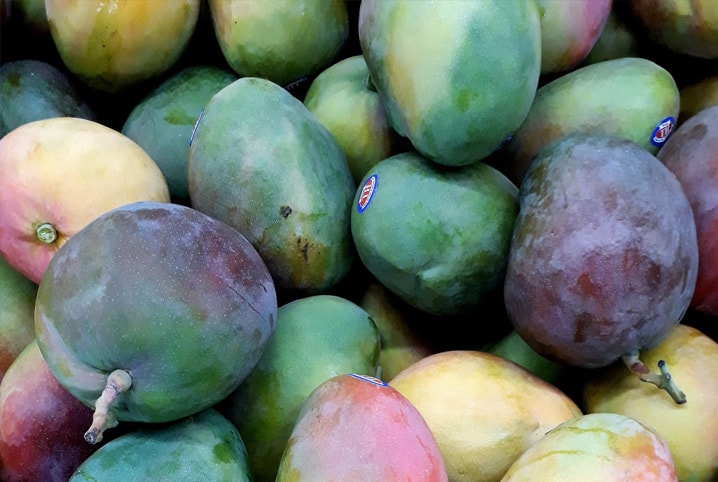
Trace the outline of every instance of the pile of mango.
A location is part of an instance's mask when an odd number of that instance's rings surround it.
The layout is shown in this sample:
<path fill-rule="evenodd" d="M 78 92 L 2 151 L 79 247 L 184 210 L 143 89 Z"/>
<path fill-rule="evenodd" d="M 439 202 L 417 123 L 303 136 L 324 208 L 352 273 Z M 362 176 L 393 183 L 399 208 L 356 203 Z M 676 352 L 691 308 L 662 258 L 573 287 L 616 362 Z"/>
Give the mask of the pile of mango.
<path fill-rule="evenodd" d="M 151 480 L 196 481 L 487 481 L 584 480 L 709 481 L 718 479 L 718 60 L 718 3 L 680 0 L 151 0 L 4 0 L 0 5 L 0 476 L 3 482 Z"/>

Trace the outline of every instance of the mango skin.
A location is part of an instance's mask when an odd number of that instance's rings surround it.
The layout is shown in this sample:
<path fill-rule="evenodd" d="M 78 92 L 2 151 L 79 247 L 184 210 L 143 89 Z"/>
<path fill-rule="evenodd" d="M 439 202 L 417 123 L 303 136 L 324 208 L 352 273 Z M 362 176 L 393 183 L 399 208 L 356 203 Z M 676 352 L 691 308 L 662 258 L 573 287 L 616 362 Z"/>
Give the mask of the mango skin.
<path fill-rule="evenodd" d="M 247 458 L 246 446 L 239 433 L 232 424 L 215 410 L 211 408 L 192 416 L 170 423 L 137 428 L 108 442 L 84 461 L 69 478 L 71 482 L 94 482 L 100 480 L 192 480 L 200 476 L 206 480 L 248 482 L 253 481 Z"/>
<path fill-rule="evenodd" d="M 10 266 L 4 258 L 0 255 L 0 298 L 2 302 L 0 306 L 0 382 L 4 376 L 9 366 L 25 347 L 35 339 L 33 313 L 38 286 L 15 269 Z"/>
<path fill-rule="evenodd" d="M 317 386 L 337 374 L 350 373 L 374 373 L 381 345 L 378 330 L 368 313 L 349 300 L 333 295 L 315 295 L 297 299 L 279 307 L 275 332 L 258 363 L 247 378 L 222 404 L 223 412 L 236 425 L 247 444 L 250 463 L 257 481 L 273 481 L 284 449 L 304 400 Z"/>
<path fill-rule="evenodd" d="M 349 17 L 345 0 L 273 0 L 269 2 L 259 2 L 252 0 L 209 0 L 208 3 L 217 40 L 226 61 L 240 77 L 260 77 L 282 85 L 316 73 L 331 64 L 344 45 L 349 35 Z"/>
<path fill-rule="evenodd" d="M 392 127 L 401 135 L 407 137 L 417 151 L 437 163 L 453 166 L 467 165 L 485 158 L 500 146 L 503 141 L 518 128 L 528 112 L 535 95 L 541 68 L 541 36 L 538 10 L 534 2 L 520 0 L 468 2 L 424 2 L 393 0 L 363 0 L 359 12 L 359 38 L 362 51 Z"/>
<path fill-rule="evenodd" d="M 603 133 L 616 135 L 635 142 L 652 154 L 656 154 L 662 144 L 653 142 L 654 132 L 659 124 L 669 117 L 673 119 L 673 127 L 679 114 L 680 98 L 679 90 L 671 73 L 653 61 L 637 57 L 629 57 L 608 60 L 584 66 L 563 75 L 539 88 L 534 102 L 521 126 L 503 148 L 499 167 L 516 185 L 520 183 L 532 159 L 542 147 L 561 136 L 574 132 Z"/>
<path fill-rule="evenodd" d="M 128 371 L 133 379 L 130 389 L 120 394 L 110 410 L 120 421 L 157 422 L 171 421 L 200 411 L 218 402 L 234 390 L 255 366 L 274 330 L 277 308 L 273 282 L 263 261 L 245 238 L 228 226 L 186 206 L 168 203 L 140 202 L 119 207 L 99 217 L 66 243 L 53 258 L 39 286 L 35 310 L 35 331 L 39 346 L 52 372 L 64 387 L 91 408 L 105 386 L 108 374 L 117 369 Z"/>
<path fill-rule="evenodd" d="M 396 155 L 379 162 L 367 174 L 355 195 L 351 213 L 351 233 L 359 258 L 375 278 L 404 301 L 418 309 L 435 315 L 450 315 L 466 313 L 484 303 L 502 286 L 511 234 L 518 207 L 518 188 L 495 169 L 481 162 L 451 169 L 433 162 L 412 151 Z M 360 203 L 365 184 L 376 175 L 376 187 L 370 201 L 363 210 Z"/>
<path fill-rule="evenodd" d="M 572 70 L 576 67 L 586 58 L 601 35 L 606 24 L 612 8 L 612 0 L 575 0 L 568 2 L 559 2 L 552 0 L 536 0 L 539 10 L 541 22 L 542 50 L 541 61 L 541 75 L 556 74 Z"/>
<path fill-rule="evenodd" d="M 527 482 L 541 480 L 580 480 L 588 482 L 622 482 L 627 480 L 649 482 L 678 482 L 671 454 L 664 440 L 651 429 L 632 418 L 614 413 L 594 413 L 568 420 L 552 430 L 517 459 L 503 478 L 502 482 Z"/>
<path fill-rule="evenodd" d="M 342 151 L 334 137 L 307 109 L 302 103 L 279 85 L 263 78 L 243 77 L 222 89 L 210 99 L 197 126 L 190 147 L 188 167 L 189 192 L 192 207 L 226 223 L 238 230 L 252 243 L 267 264 L 278 289 L 304 294 L 318 294 L 338 284 L 349 271 L 355 261 L 349 228 L 351 203 L 356 187 Z"/>
<path fill-rule="evenodd" d="M 608 365 L 630 351 L 650 348 L 662 341 L 682 318 L 689 306 L 698 273 L 698 246 L 695 223 L 688 199 L 676 177 L 655 157 L 633 142 L 615 136 L 574 133 L 553 142 L 539 152 L 520 187 L 520 211 L 515 223 L 504 287 L 504 301 L 512 325 L 525 341 L 540 354 L 552 360 L 584 368 L 595 368 Z"/>
<path fill-rule="evenodd" d="M 700 80 L 684 86 L 680 88 L 680 112 L 679 123 L 686 121 L 692 116 L 697 114 L 704 109 L 711 107 L 718 104 L 718 74 L 703 78 Z"/>
<path fill-rule="evenodd" d="M 432 482 L 448 482 L 445 466 L 440 452 L 432 433 L 416 408 L 394 388 L 379 379 L 358 378 L 351 374 L 340 374 L 322 383 L 307 397 L 298 416 L 280 463 L 275 482 L 290 482 L 332 480 L 406 480 Z"/>
<path fill-rule="evenodd" d="M 648 367 L 656 367 L 660 360 L 665 360 L 674 381 L 686 395 L 688 402 L 679 406 L 663 391 L 641 381 L 620 362 L 590 373 L 584 380 L 582 388 L 583 405 L 587 413 L 605 412 L 618 413 L 635 419 L 653 428 L 665 441 L 671 452 L 679 481 L 710 481 L 718 478 L 718 399 L 715 395 L 718 390 L 718 381 L 714 375 L 718 369 L 718 343 L 705 333 L 689 325 L 683 323 L 675 326 L 668 337 L 657 346 L 640 354 L 642 360 Z"/>
<path fill-rule="evenodd" d="M 718 237 L 718 202 L 715 198 L 715 193 L 718 188 L 718 105 L 702 110 L 681 124 L 674 134 L 656 155 L 676 177 L 681 184 L 693 211 L 697 232 L 699 256 L 698 273 L 695 289 L 691 303 L 691 307 L 700 312 L 710 315 L 718 315 Z"/>
<path fill-rule="evenodd" d="M 677 53 L 695 57 L 713 59 L 718 57 L 718 4 L 712 0 L 664 0 L 657 2 L 650 0 L 630 0 L 631 11 L 638 22 L 642 31 L 655 42 Z"/>
<path fill-rule="evenodd" d="M 102 0 L 47 0 L 45 5 L 50 32 L 59 54 L 66 67 L 85 84 L 101 92 L 116 93 L 134 88 L 165 72 L 176 63 L 188 44 L 199 18 L 201 0 L 158 0 L 134 2 L 106 2 Z"/>

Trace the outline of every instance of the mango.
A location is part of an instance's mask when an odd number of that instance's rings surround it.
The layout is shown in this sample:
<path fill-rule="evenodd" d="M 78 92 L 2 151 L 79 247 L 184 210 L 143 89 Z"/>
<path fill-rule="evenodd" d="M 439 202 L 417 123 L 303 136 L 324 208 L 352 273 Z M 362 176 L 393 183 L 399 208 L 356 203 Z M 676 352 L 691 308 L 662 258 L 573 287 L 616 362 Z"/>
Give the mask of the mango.
<path fill-rule="evenodd" d="M 4 258 L 0 255 L 0 298 L 2 302 L 0 306 L 0 382 L 4 376 L 9 366 L 25 347 L 35 339 L 33 314 L 38 286 L 11 266 Z"/>
<path fill-rule="evenodd" d="M 377 280 L 411 306 L 434 315 L 463 315 L 487 302 L 502 285 L 513 226 L 518 208 L 518 189 L 499 171 L 482 162 L 451 168 L 435 163 L 416 152 L 411 151 L 393 156 L 377 163 L 365 176 L 361 186 L 356 192 L 351 212 L 351 234 L 359 257 L 363 264 Z"/>
<path fill-rule="evenodd" d="M 628 57 L 608 60 L 584 66 L 563 75 L 540 87 L 529 112 L 520 127 L 502 149 L 501 160 L 497 165 L 514 183 L 519 184 L 533 158 L 543 146 L 563 135 L 576 132 L 612 134 L 636 142 L 650 153 L 655 154 L 674 129 L 679 112 L 680 94 L 676 83 L 671 73 L 651 60 L 635 57 Z"/>
<path fill-rule="evenodd" d="M 256 366 L 245 380 L 222 404 L 222 411 L 236 425 L 247 444 L 250 464 L 257 481 L 274 481 L 281 457 L 303 402 L 316 387 L 333 376 L 348 373 L 375 373 L 381 345 L 378 330 L 368 313 L 358 305 L 344 298 L 332 295 L 314 295 L 293 300 L 279 307 L 275 332 Z"/>
<path fill-rule="evenodd" d="M 540 439 L 544 433 L 565 421 L 581 415 L 581 409 L 565 393 L 516 364 L 492 353 L 470 350 L 447 350 L 426 357 L 411 365 L 396 375 L 389 384 L 409 400 L 421 414 L 434 435 L 444 460 L 449 478 L 452 482 L 499 481 L 512 463 L 526 450 Z"/>
<path fill-rule="evenodd" d="M 626 481 L 665 482 L 678 482 L 671 454 L 664 440 L 649 427 L 627 416 L 610 413 L 594 413 L 581 416 L 564 422 L 549 432 L 517 459 L 500 482 L 514 482 L 546 480 L 580 480 L 588 482 L 621 482 Z"/>
<path fill-rule="evenodd" d="M 243 77 L 223 88 L 209 100 L 197 124 L 189 151 L 188 176 L 190 199 L 192 207 L 237 229 L 252 243 L 267 264 L 278 289 L 303 294 L 319 294 L 337 285 L 348 273 L 355 260 L 349 227 L 351 203 L 356 187 L 342 150 L 333 136 L 307 109 L 302 102 L 278 85 L 263 78 Z"/>
<path fill-rule="evenodd" d="M 99 92 L 116 93 L 138 88 L 167 71 L 176 64 L 188 45 L 198 20 L 201 0 L 168 0 L 107 2 L 103 0 L 46 0 L 45 6 L 50 32 L 58 52 L 67 69 L 89 87 Z"/>
<path fill-rule="evenodd" d="M 418 152 L 436 163 L 453 166 L 467 165 L 488 157 L 517 129 L 526 116 L 535 96 L 541 69 L 541 29 L 538 9 L 534 1 L 514 0 L 489 0 L 477 2 L 429 2 L 409 0 L 363 0 L 360 5 L 358 31 L 361 49 L 392 126 L 400 135 L 407 137 Z"/>
<path fill-rule="evenodd" d="M 542 149 L 532 163 L 520 188 L 520 210 L 514 226 L 503 293 L 507 311 L 512 324 L 521 337 L 538 353 L 552 360 L 584 368 L 596 368 L 605 366 L 630 353 L 650 348 L 660 343 L 681 320 L 689 306 L 695 287 L 698 269 L 698 246 L 695 223 L 689 201 L 680 183 L 664 164 L 638 144 L 614 135 L 574 133 L 554 141 Z"/>
<path fill-rule="evenodd" d="M 241 77 L 259 77 L 283 85 L 304 77 L 311 77 L 332 63 L 349 37 L 349 17 L 345 0 L 273 0 L 268 2 L 249 0 L 208 0 L 216 37 L 224 57 L 231 68 Z"/>
<path fill-rule="evenodd" d="M 245 444 L 236 428 L 215 410 L 210 408 L 199 413 L 171 423 L 142 427 L 117 437 L 101 447 L 84 461 L 69 478 L 70 482 L 88 482 L 118 480 L 198 480 L 248 482 L 253 480 L 248 462 Z"/>
<path fill-rule="evenodd" d="M 431 431 L 417 409 L 395 389 L 382 380 L 363 374 L 340 374 L 327 380 L 312 391 L 303 404 L 282 457 L 275 482 L 289 482 L 335 480 L 339 481 L 360 480 L 406 480 L 432 482 L 448 482 L 444 461 Z"/>
<path fill-rule="evenodd" d="M 248 241 L 235 229 L 192 208 L 172 203 L 140 202 L 118 207 L 98 217 L 63 246 L 52 259 L 38 289 L 35 311 L 35 332 L 41 350 L 53 374 L 66 389 L 96 412 L 84 438 L 91 444 L 101 440 L 104 430 L 116 426 L 119 421 L 168 422 L 202 411 L 228 396 L 254 368 L 274 331 L 277 313 L 277 300 L 273 282 L 266 265 Z"/>
<path fill-rule="evenodd" d="M 660 391 L 631 375 L 620 362 L 603 369 L 587 373 L 582 384 L 582 403 L 587 413 L 610 412 L 631 417 L 652 428 L 663 438 L 671 452 L 679 481 L 714 481 L 718 475 L 718 399 L 715 395 L 718 390 L 718 381 L 713 374 L 718 370 L 718 343 L 704 332 L 686 324 L 680 324 L 675 326 L 667 338 L 657 346 L 643 353 L 644 362 L 653 366 L 663 359 L 670 369 L 671 376 L 679 380 L 687 398 L 686 404 L 677 406 Z"/>
<path fill-rule="evenodd" d="M 707 108 L 718 104 L 718 74 L 704 77 L 697 81 L 682 86 L 679 91 L 680 95 L 680 108 L 679 123 L 683 123 L 694 115 Z"/>
<path fill-rule="evenodd" d="M 631 10 L 640 27 L 642 32 L 659 45 L 679 54 L 702 58 L 714 59 L 718 57 L 718 4 L 711 0 L 694 1 L 690 0 L 663 0 L 659 2 L 648 0 L 630 0 Z"/>

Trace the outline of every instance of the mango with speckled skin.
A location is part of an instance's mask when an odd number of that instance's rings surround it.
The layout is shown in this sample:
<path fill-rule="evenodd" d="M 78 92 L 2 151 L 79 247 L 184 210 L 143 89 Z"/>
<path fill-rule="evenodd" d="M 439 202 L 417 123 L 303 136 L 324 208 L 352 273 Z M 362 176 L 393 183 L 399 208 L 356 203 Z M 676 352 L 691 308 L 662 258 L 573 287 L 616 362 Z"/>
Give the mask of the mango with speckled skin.
<path fill-rule="evenodd" d="M 586 65 L 561 76 L 539 88 L 534 102 L 525 120 L 501 151 L 501 162 L 496 165 L 518 185 L 532 160 L 541 148 L 553 140 L 570 133 L 577 132 L 613 134 L 635 142 L 654 155 L 671 133 L 679 114 L 680 94 L 676 83 L 670 72 L 653 61 L 637 57 L 625 57 Z"/>
<path fill-rule="evenodd" d="M 651 348 L 661 342 L 680 321 L 688 308 L 696 285 L 699 255 L 696 227 L 689 201 L 680 183 L 666 166 L 636 143 L 615 136 L 575 133 L 556 140 L 542 149 L 531 165 L 520 187 L 520 209 L 514 227 L 504 287 L 504 300 L 509 318 L 519 335 L 538 353 L 552 360 L 586 368 L 604 367 L 632 351 Z"/>
<path fill-rule="evenodd" d="M 535 95 L 541 68 L 541 35 L 538 9 L 534 1 L 514 0 L 489 0 L 477 2 L 429 2 L 408 0 L 363 0 L 359 12 L 359 38 L 363 54 L 391 124 L 396 131 L 409 139 L 417 151 L 435 162 L 451 166 L 467 165 L 485 158 L 498 148 L 505 139 L 517 129 L 527 114 Z"/>

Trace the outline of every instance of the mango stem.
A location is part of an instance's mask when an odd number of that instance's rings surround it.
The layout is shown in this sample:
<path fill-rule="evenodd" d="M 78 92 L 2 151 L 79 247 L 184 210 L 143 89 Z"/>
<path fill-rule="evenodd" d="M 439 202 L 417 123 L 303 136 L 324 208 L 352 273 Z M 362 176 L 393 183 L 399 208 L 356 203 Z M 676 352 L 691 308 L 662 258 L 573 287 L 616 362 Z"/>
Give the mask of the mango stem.
<path fill-rule="evenodd" d="M 84 435 L 85 441 L 91 444 L 99 443 L 102 439 L 105 430 L 116 426 L 118 422 L 116 418 L 109 410 L 119 394 L 124 392 L 130 388 L 132 381 L 130 374 L 123 370 L 118 369 L 110 373 L 107 378 L 107 383 L 101 395 L 96 402 L 91 426 Z"/>
<path fill-rule="evenodd" d="M 671 397 L 675 403 L 680 404 L 686 403 L 686 396 L 677 386 L 669 372 L 666 362 L 663 360 L 658 361 L 659 374 L 653 373 L 648 368 L 640 359 L 638 350 L 635 350 L 622 356 L 622 359 L 625 365 L 644 382 L 650 383 L 661 389 L 665 390 Z"/>

